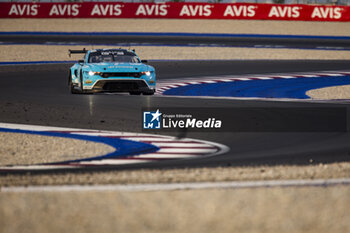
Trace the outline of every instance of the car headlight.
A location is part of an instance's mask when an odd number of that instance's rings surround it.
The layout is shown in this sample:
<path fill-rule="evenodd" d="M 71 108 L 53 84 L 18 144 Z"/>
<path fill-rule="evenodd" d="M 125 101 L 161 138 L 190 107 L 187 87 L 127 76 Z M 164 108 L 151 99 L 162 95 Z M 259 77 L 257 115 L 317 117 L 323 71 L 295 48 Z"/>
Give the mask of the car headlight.
<path fill-rule="evenodd" d="M 88 73 L 90 76 L 97 75 L 101 72 L 99 72 L 89 71 Z"/>
<path fill-rule="evenodd" d="M 146 72 L 141 72 L 142 75 L 145 75 L 150 76 L 151 74 L 151 72 L 149 71 L 144 71 Z"/>

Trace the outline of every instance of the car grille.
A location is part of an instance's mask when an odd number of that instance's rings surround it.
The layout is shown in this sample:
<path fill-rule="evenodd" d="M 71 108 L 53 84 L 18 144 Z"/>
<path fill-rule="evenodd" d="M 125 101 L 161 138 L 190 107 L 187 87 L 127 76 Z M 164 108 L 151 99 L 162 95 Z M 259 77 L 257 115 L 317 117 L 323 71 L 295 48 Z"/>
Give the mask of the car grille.
<path fill-rule="evenodd" d="M 103 84 L 102 89 L 106 91 L 128 91 L 137 90 L 144 87 L 147 87 L 146 83 L 143 81 L 132 81 L 122 80 L 120 81 L 107 82 Z"/>
<path fill-rule="evenodd" d="M 103 72 L 99 75 L 104 78 L 115 77 L 130 77 L 139 78 L 141 77 L 141 73 L 139 72 Z"/>

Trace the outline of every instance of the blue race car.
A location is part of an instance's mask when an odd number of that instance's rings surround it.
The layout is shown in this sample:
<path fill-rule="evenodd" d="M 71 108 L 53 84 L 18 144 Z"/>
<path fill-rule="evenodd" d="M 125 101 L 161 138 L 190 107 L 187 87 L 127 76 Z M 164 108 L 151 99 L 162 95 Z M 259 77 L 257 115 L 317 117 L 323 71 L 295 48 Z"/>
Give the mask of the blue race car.
<path fill-rule="evenodd" d="M 69 55 L 74 54 L 81 53 L 85 54 L 84 60 L 80 60 L 70 68 L 68 84 L 72 94 L 81 93 L 110 92 L 128 92 L 132 95 L 152 95 L 155 93 L 156 83 L 156 76 L 154 67 L 144 64 L 148 61 L 142 60 L 136 55 L 135 50 L 117 49 L 106 49 L 86 50 L 85 48 L 82 50 L 69 50 Z"/>

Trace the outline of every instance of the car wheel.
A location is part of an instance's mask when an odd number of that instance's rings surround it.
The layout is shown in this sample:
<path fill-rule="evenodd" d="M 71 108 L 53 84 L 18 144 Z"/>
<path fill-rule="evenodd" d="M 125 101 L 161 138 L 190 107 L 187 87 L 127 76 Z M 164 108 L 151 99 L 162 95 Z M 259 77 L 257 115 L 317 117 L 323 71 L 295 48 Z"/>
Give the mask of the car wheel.
<path fill-rule="evenodd" d="M 130 95 L 139 95 L 142 93 L 139 91 L 132 91 L 128 93 L 130 93 Z"/>
<path fill-rule="evenodd" d="M 80 92 L 75 89 L 73 84 L 72 81 L 71 76 L 69 79 L 69 89 L 71 94 L 77 94 Z"/>
<path fill-rule="evenodd" d="M 143 92 L 143 95 L 154 95 L 155 91 L 156 90 L 150 90 L 152 91 Z"/>
<path fill-rule="evenodd" d="M 80 84 L 81 92 L 79 92 L 83 94 L 84 93 L 83 84 L 83 79 L 81 74 L 80 77 Z"/>

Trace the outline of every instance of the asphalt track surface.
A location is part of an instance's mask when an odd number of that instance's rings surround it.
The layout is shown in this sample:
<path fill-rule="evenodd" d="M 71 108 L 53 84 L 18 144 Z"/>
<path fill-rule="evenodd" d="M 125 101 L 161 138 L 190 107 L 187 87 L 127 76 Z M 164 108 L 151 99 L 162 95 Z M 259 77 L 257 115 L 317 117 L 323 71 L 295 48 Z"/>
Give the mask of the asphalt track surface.
<path fill-rule="evenodd" d="M 58 44 L 99 45 L 112 45 L 129 46 L 142 45 L 155 46 L 159 45 L 176 46 L 198 46 L 232 47 L 285 48 L 312 49 L 339 50 L 350 50 L 350 37 L 335 37 L 317 36 L 313 37 L 307 36 L 292 36 L 270 35 L 247 35 L 241 34 L 234 35 L 226 34 L 197 34 L 175 33 L 80 33 L 34 32 L 0 32 L 0 43 L 5 44 Z"/>
<path fill-rule="evenodd" d="M 330 107 L 339 106 L 348 108 L 349 104 L 338 102 L 324 103 L 263 101 L 259 100 L 235 100 L 167 97 L 159 96 L 140 96 L 96 94 L 92 95 L 73 95 L 69 93 L 67 85 L 68 67 L 72 64 L 52 64 L 48 65 L 34 65 L 0 66 L 0 122 L 94 129 L 134 132 L 141 132 L 141 117 L 142 108 L 183 107 L 195 108 L 206 107 L 218 107 L 230 109 L 244 107 L 264 108 L 277 107 L 289 108 L 312 107 Z M 189 132 L 185 135 L 181 132 L 166 133 L 221 143 L 230 147 L 230 151 L 225 154 L 213 157 L 191 160 L 183 160 L 155 163 L 109 167 L 109 169 L 160 168 L 203 167 L 274 164 L 303 164 L 323 162 L 349 161 L 350 155 L 350 134 L 346 132 L 319 133 L 315 132 L 281 132 L 277 133 L 265 132 L 252 132 L 248 133 L 232 132 Z M 211 75 L 240 74 L 260 74 L 278 72 L 297 72 L 331 70 L 343 70 L 349 68 L 350 61 L 260 61 L 158 61 L 150 62 L 157 70 L 159 80 L 187 77 L 198 77 Z M 104 166 L 97 169 L 106 169 Z"/>

